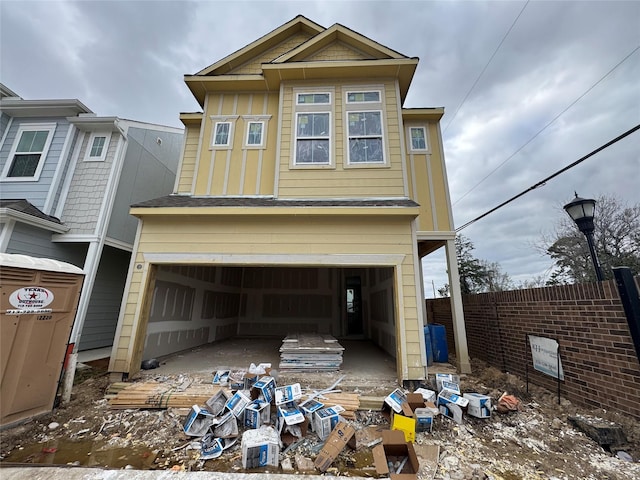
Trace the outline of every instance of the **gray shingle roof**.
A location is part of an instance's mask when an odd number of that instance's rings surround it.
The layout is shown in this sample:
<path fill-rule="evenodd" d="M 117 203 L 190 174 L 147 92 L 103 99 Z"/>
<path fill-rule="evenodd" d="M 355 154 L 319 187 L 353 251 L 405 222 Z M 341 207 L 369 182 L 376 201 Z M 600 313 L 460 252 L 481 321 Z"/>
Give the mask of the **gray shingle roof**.
<path fill-rule="evenodd" d="M 201 207 L 402 207 L 406 208 L 419 206 L 416 202 L 406 199 L 366 199 L 318 200 L 283 199 L 246 197 L 196 197 L 180 195 L 171 195 L 142 202 L 132 205 L 133 208 L 151 208 L 174 207 L 194 208 Z"/>
<path fill-rule="evenodd" d="M 33 205 L 25 199 L 0 199 L 0 208 L 5 208 L 10 209 L 30 215 L 39 218 L 59 224 L 63 224 L 58 218 L 46 214 Z"/>

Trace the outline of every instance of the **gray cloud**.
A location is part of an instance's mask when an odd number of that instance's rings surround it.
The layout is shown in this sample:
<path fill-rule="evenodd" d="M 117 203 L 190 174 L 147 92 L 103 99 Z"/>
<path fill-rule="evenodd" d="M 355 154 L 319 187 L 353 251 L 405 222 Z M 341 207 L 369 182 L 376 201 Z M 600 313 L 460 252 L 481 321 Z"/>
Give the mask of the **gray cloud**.
<path fill-rule="evenodd" d="M 79 98 L 97 113 L 177 126 L 179 112 L 200 109 L 183 82 L 183 75 L 197 72 L 300 14 L 326 27 L 338 22 L 405 55 L 421 58 L 405 107 L 444 106 L 447 112 L 442 121 L 447 168 L 456 224 L 460 225 L 509 198 L 637 124 L 640 119 L 640 50 L 632 56 L 466 197 L 462 198 L 476 183 L 515 152 L 640 44 L 640 2 L 610 1 L 531 1 L 461 108 L 454 113 L 525 4 L 521 1 L 457 2 L 441 1 L 377 2 L 365 1 L 267 2 L 106 1 L 38 2 L 4 0 L 0 5 L 0 80 L 25 98 Z M 474 241 L 476 257 L 499 263 L 514 279 L 523 280 L 544 273 L 551 264 L 531 246 L 564 213 L 557 208 L 570 199 L 575 189 L 583 196 L 614 194 L 631 203 L 640 202 L 640 134 L 635 134 L 461 232 Z M 431 280 L 437 288 L 447 281 L 441 251 L 424 263 L 426 291 L 432 295 Z"/>

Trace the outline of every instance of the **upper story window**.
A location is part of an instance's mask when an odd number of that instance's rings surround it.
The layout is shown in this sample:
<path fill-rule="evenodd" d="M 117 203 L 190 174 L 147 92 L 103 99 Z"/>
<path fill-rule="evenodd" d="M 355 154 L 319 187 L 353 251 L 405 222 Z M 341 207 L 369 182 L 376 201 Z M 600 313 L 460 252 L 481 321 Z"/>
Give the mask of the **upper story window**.
<path fill-rule="evenodd" d="M 382 106 L 382 96 L 380 90 L 366 90 L 364 91 L 346 91 L 346 106 L 348 149 L 347 163 L 351 165 L 374 164 L 385 164 L 384 145 L 384 130 Z"/>
<path fill-rule="evenodd" d="M 241 115 L 245 125 L 244 148 L 249 149 L 262 149 L 266 148 L 267 125 L 272 115 Z"/>
<path fill-rule="evenodd" d="M 410 127 L 411 151 L 424 151 L 428 150 L 427 144 L 426 129 L 425 127 Z"/>
<path fill-rule="evenodd" d="M 8 181 L 31 181 L 38 180 L 53 137 L 56 126 L 55 124 L 23 124 L 19 128 L 17 133 L 2 174 L 2 178 Z"/>
<path fill-rule="evenodd" d="M 294 164 L 298 166 L 332 166 L 332 123 L 331 119 L 332 111 L 332 92 L 323 91 L 313 92 L 306 91 L 304 92 L 296 92 L 296 109 L 294 117 L 295 131 Z"/>
<path fill-rule="evenodd" d="M 234 142 L 234 132 L 236 120 L 238 119 L 238 115 L 212 115 L 210 118 L 213 124 L 211 136 L 210 149 L 231 149 Z"/>
<path fill-rule="evenodd" d="M 104 161 L 106 157 L 110 139 L 111 134 L 99 133 L 92 133 L 89 139 L 86 152 L 85 161 Z"/>
<path fill-rule="evenodd" d="M 213 145 L 216 146 L 227 146 L 230 144 L 231 122 L 217 122 L 215 125 L 215 129 Z"/>

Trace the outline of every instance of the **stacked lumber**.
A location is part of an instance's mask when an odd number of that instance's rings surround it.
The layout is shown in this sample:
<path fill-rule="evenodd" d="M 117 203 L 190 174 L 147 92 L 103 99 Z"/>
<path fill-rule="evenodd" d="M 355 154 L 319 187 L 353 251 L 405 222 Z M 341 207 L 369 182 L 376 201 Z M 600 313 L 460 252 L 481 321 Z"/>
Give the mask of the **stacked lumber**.
<path fill-rule="evenodd" d="M 204 405 L 209 398 L 225 387 L 209 384 L 203 384 L 191 385 L 185 388 L 176 387 L 156 382 L 144 382 L 142 383 L 126 384 L 120 383 L 112 385 L 107 392 L 110 407 L 114 409 L 149 408 L 159 409 L 168 408 L 190 408 L 193 404 Z"/>
<path fill-rule="evenodd" d="M 337 405 L 341 406 L 346 410 L 339 415 L 351 420 L 355 420 L 356 416 L 356 411 L 359 410 L 360 406 L 359 394 L 355 393 L 328 393 L 318 396 L 314 396 L 314 399 L 324 404 L 324 407 L 331 407 Z M 303 395 L 303 401 L 309 397 Z"/>
<path fill-rule="evenodd" d="M 288 335 L 283 341 L 280 351 L 281 360 L 279 366 L 280 371 L 297 372 L 322 371 L 339 371 L 342 363 L 342 356 L 344 349 L 335 338 L 329 335 L 303 334 L 297 334 L 293 335 Z"/>

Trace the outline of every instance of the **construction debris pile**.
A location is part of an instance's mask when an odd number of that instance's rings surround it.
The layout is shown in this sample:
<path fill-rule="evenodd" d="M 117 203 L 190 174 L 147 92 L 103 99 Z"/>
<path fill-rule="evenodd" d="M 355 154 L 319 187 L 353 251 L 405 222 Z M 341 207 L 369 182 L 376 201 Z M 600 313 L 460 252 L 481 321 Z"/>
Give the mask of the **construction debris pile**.
<path fill-rule="evenodd" d="M 288 335 L 283 341 L 280 351 L 280 356 L 281 360 L 278 368 L 283 371 L 294 371 L 298 372 L 311 371 L 315 372 L 322 371 L 338 371 L 342 363 L 342 357 L 344 349 L 332 335 L 297 334 L 293 335 Z"/>

